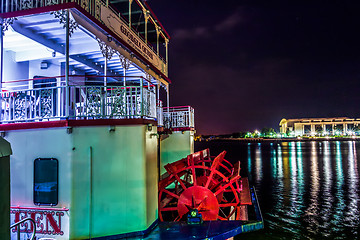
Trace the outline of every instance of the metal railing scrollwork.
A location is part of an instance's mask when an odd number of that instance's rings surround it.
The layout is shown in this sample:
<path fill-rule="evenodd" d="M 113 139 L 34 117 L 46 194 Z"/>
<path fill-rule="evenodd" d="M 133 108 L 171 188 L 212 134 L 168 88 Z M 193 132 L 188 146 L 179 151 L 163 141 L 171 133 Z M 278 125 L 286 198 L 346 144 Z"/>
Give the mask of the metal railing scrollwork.
<path fill-rule="evenodd" d="M 17 233 L 17 240 L 20 240 L 20 225 L 24 224 L 24 222 L 29 221 L 31 222 L 33 226 L 32 230 L 32 234 L 30 240 L 34 240 L 35 239 L 36 227 L 35 221 L 31 218 L 26 218 L 19 221 L 20 222 L 15 223 L 10 226 L 10 229 L 17 227 L 16 231 Z"/>

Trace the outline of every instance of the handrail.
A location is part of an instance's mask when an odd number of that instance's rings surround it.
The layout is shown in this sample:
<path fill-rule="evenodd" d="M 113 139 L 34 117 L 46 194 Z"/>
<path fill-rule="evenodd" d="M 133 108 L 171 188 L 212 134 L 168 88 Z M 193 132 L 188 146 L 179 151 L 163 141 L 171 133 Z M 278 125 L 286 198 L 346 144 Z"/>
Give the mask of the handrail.
<path fill-rule="evenodd" d="M 189 128 L 194 127 L 194 109 L 190 106 L 182 106 L 178 107 L 164 107 L 163 109 L 164 113 L 164 124 L 166 128 Z"/>
<path fill-rule="evenodd" d="M 103 119 L 108 118 L 120 119 L 129 118 L 146 118 L 156 120 L 157 116 L 156 101 L 156 92 L 154 87 L 148 86 L 116 86 L 85 85 L 81 86 L 68 86 L 70 87 L 61 86 L 31 89 L 13 90 L 2 93 L 1 103 L 4 107 L 0 115 L 1 123 L 10 122 L 35 121 L 41 119 L 55 119 L 64 118 L 77 119 L 81 118 L 88 119 L 99 118 Z M 68 107 L 64 104 L 66 91 L 72 92 L 71 99 L 71 103 Z M 66 113 L 66 109 L 69 109 L 69 113 Z"/>
<path fill-rule="evenodd" d="M 106 76 L 102 75 L 69 75 L 70 78 L 78 77 L 97 78 L 118 78 L 128 80 L 136 79 L 140 79 L 144 80 L 149 83 L 152 84 L 148 79 L 142 76 L 124 76 L 110 75 Z M 4 81 L 1 83 L 9 83 L 26 82 L 30 82 L 36 80 L 36 81 L 41 80 L 51 79 L 58 78 L 65 78 L 65 75 L 60 75 L 58 76 L 47 77 L 33 78 L 29 79 L 13 80 Z M 104 81 L 99 81 L 99 83 L 103 82 Z"/>
<path fill-rule="evenodd" d="M 33 230 L 32 235 L 30 239 L 30 240 L 34 240 L 35 238 L 36 230 L 36 226 L 35 221 L 31 218 L 25 218 L 18 222 L 11 225 L 10 228 L 10 229 L 15 227 L 18 226 L 17 231 L 17 240 L 20 240 L 20 227 L 19 225 L 27 221 L 30 221 L 33 225 Z"/>

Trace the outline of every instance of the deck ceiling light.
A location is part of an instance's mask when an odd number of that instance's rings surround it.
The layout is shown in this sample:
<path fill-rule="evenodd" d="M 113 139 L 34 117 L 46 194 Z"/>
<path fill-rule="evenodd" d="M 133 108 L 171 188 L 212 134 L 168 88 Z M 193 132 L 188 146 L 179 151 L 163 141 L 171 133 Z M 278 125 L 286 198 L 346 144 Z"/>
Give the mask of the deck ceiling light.
<path fill-rule="evenodd" d="M 42 69 L 48 69 L 49 66 L 49 62 L 43 61 L 42 60 L 40 67 Z"/>

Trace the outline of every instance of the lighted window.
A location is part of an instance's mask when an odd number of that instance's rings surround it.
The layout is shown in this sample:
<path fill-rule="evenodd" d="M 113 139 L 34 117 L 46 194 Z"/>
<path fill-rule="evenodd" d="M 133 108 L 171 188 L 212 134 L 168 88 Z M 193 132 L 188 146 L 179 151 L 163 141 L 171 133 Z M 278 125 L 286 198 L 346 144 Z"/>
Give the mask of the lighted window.
<path fill-rule="evenodd" d="M 58 160 L 53 158 L 39 158 L 34 160 L 34 204 L 39 205 L 58 205 Z"/>

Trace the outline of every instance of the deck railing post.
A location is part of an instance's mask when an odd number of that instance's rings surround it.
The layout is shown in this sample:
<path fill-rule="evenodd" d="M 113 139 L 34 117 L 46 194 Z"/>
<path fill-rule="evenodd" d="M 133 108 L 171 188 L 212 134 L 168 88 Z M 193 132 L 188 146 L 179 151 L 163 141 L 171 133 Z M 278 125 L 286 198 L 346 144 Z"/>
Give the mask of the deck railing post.
<path fill-rule="evenodd" d="M 3 76 L 3 33 L 4 35 L 3 26 L 3 19 L 1 19 L 0 32 L 0 90 L 2 90 Z M 2 112 L 2 94 L 0 97 L 0 123 L 3 119 Z"/>
<path fill-rule="evenodd" d="M 140 116 L 142 119 L 143 115 L 144 101 L 143 86 L 143 79 L 141 76 L 140 81 L 140 88 L 141 104 L 141 116 Z"/>
<path fill-rule="evenodd" d="M 65 68 L 65 79 L 66 83 L 65 92 L 66 97 L 65 102 L 65 112 L 66 118 L 69 118 L 69 95 L 70 97 L 69 90 L 70 90 L 69 87 L 69 43 L 70 39 L 69 24 L 70 19 L 69 18 L 69 9 L 67 9 L 66 12 L 66 40 L 65 55 L 66 59 Z"/>

